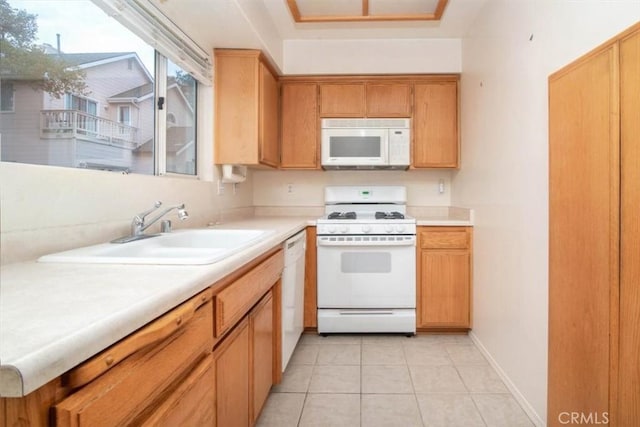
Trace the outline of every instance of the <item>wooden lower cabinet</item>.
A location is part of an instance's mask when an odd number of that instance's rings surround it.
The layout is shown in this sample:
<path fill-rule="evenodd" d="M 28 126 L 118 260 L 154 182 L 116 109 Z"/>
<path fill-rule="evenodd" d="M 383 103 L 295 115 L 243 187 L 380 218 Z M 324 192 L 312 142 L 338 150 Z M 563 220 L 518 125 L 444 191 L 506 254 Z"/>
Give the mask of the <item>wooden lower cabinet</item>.
<path fill-rule="evenodd" d="M 0 426 L 34 426 L 89 427 L 137 425 L 152 426 L 234 427 L 254 425 L 273 385 L 280 381 L 281 276 L 283 268 L 283 254 L 280 248 L 237 270 L 202 292 L 83 363 L 24 397 L 0 399 Z"/>
<path fill-rule="evenodd" d="M 268 396 L 273 383 L 274 373 L 274 321 L 273 299 L 270 291 L 265 297 L 260 304 L 254 308 L 249 317 L 250 333 L 250 391 L 252 395 L 250 403 L 250 411 L 252 424 L 255 423 Z"/>
<path fill-rule="evenodd" d="M 216 384 L 216 427 L 231 426 L 249 426 L 249 319 L 245 318 L 230 334 L 214 352 Z"/>
<path fill-rule="evenodd" d="M 62 384 L 90 381 L 54 406 L 55 426 L 93 427 L 143 424 L 152 415 L 159 420 L 172 418 L 180 419 L 182 414 L 172 414 L 169 409 L 179 402 L 182 407 L 196 406 L 203 397 L 189 390 L 197 384 L 198 390 L 205 391 L 211 396 L 212 384 L 193 376 L 192 370 L 212 350 L 213 330 L 211 291 L 206 291 L 204 304 L 201 296 L 196 297 L 66 374 L 62 378 Z M 188 414 L 202 421 L 211 417 L 206 410 L 197 414 Z M 142 345 L 140 349 L 130 353 L 138 344 Z M 157 338 L 156 342 L 147 342 L 151 338 Z M 124 355 L 123 360 L 118 364 L 120 355 Z"/>
<path fill-rule="evenodd" d="M 141 425 L 145 427 L 204 426 L 213 426 L 215 421 L 215 386 L 215 373 L 213 356 L 210 354 L 202 360 L 156 410 Z"/>
<path fill-rule="evenodd" d="M 472 227 L 418 227 L 417 267 L 417 328 L 432 329 L 469 329 L 471 325 L 471 279 L 472 257 L 471 249 L 472 239 Z"/>
<path fill-rule="evenodd" d="M 254 425 L 274 383 L 274 352 L 276 340 L 274 338 L 274 301 L 271 290 L 262 299 L 222 342 L 214 352 L 216 384 L 216 425 L 220 427 L 225 426 L 249 426 Z"/>

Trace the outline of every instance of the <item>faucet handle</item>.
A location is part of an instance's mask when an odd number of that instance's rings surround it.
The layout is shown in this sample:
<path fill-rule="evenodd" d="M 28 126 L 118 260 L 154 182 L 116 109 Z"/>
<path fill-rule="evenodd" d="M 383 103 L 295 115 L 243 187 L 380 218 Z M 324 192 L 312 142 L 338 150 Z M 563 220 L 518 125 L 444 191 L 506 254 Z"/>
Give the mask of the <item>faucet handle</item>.
<path fill-rule="evenodd" d="M 154 204 L 153 208 L 151 208 L 147 210 L 142 212 L 137 215 L 136 216 L 142 220 L 148 215 L 159 208 L 162 204 L 162 202 L 160 201 L 156 201 Z"/>

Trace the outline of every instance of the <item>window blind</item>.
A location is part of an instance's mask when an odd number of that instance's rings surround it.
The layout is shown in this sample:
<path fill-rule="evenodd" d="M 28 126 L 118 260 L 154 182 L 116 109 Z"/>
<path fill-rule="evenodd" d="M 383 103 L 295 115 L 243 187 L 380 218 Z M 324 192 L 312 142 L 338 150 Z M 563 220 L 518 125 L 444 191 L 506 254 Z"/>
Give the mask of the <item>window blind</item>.
<path fill-rule="evenodd" d="M 118 21 L 141 38 L 151 46 L 183 69 L 188 72 L 202 84 L 212 85 L 212 55 L 199 47 L 195 42 L 148 0 L 91 0 L 110 16 Z"/>

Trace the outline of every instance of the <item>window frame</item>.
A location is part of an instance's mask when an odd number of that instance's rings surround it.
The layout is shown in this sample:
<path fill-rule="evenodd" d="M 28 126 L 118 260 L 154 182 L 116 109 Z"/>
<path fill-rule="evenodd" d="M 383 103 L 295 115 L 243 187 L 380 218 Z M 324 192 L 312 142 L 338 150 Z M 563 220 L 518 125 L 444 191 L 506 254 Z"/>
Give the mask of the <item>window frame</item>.
<path fill-rule="evenodd" d="M 117 108 L 117 123 L 129 126 L 131 126 L 132 120 L 132 110 L 130 105 L 118 105 Z M 126 121 L 122 121 L 122 114 L 123 110 L 128 112 Z"/>
<path fill-rule="evenodd" d="M 14 86 L 13 81 L 7 80 L 0 80 L 0 113 L 15 113 L 16 101 L 15 90 Z M 9 97 L 11 105 L 10 109 L 3 108 L 3 100 L 8 98 L 4 98 L 4 93 L 7 89 L 2 90 L 2 86 L 10 86 L 11 95 Z"/>

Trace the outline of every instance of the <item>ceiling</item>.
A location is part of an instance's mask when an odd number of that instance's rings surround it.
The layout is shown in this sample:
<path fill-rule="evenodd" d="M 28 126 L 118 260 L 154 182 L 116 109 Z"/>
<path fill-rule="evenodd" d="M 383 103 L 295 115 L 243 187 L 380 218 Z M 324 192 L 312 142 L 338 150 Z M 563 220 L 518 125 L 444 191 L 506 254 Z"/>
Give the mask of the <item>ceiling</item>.
<path fill-rule="evenodd" d="M 439 20 L 447 4 L 447 0 L 287 0 L 287 4 L 295 21 L 300 22 L 315 22 L 378 21 Z"/>
<path fill-rule="evenodd" d="M 449 0 L 440 21 L 341 22 L 301 23 L 295 22 L 285 0 L 150 0 L 164 13 L 177 24 L 197 43 L 204 49 L 209 50 L 217 47 L 236 48 L 254 48 L 274 52 L 282 49 L 283 42 L 289 40 L 410 39 L 462 38 L 472 25 L 481 9 L 488 0 Z"/>

